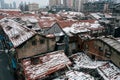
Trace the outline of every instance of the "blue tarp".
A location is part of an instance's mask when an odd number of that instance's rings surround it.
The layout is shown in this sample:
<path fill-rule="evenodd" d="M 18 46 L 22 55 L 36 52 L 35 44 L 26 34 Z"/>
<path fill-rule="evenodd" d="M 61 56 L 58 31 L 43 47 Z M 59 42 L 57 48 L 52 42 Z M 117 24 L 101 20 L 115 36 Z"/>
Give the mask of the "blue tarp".
<path fill-rule="evenodd" d="M 15 59 L 13 57 L 11 61 L 12 61 L 12 66 L 15 70 L 17 68 Z"/>

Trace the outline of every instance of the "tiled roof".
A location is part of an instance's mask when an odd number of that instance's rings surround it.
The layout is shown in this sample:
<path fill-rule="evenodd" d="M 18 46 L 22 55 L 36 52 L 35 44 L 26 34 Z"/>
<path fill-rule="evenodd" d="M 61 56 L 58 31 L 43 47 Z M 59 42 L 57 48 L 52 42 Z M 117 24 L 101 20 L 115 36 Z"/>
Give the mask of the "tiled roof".
<path fill-rule="evenodd" d="M 67 65 L 70 65 L 71 63 L 71 62 L 68 58 L 64 53 L 63 51 L 54 51 L 56 52 L 52 52 L 47 54 L 43 56 L 37 57 L 39 62 L 38 64 L 32 64 L 32 60 L 30 59 L 26 59 L 22 60 L 22 63 L 25 75 L 27 79 L 28 80 L 34 80 L 42 78 L 46 76 L 59 70 L 63 68 Z"/>
<path fill-rule="evenodd" d="M 55 21 L 43 20 L 44 21 L 40 20 L 39 23 L 40 28 L 48 28 L 52 27 L 53 24 L 55 24 Z"/>
<path fill-rule="evenodd" d="M 18 23 L 10 19 L 4 19 L 1 21 L 1 25 L 4 31 L 9 38 L 12 43 L 14 47 L 18 47 L 20 45 L 24 42 L 28 40 L 30 38 L 35 35 L 35 32 L 23 26 L 22 26 Z"/>
<path fill-rule="evenodd" d="M 71 27 L 72 24 L 76 22 L 74 21 L 70 21 L 72 20 L 68 21 L 70 20 L 60 20 L 56 22 L 60 25 L 61 28 L 70 27 Z"/>

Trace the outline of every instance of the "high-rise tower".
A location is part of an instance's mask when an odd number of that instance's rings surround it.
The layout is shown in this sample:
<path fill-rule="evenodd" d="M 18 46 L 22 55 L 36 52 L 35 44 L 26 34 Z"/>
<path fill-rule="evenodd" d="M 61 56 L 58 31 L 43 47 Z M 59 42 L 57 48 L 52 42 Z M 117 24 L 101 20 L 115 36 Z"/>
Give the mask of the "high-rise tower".
<path fill-rule="evenodd" d="M 55 6 L 61 5 L 61 0 L 49 0 L 49 5 L 50 7 Z"/>

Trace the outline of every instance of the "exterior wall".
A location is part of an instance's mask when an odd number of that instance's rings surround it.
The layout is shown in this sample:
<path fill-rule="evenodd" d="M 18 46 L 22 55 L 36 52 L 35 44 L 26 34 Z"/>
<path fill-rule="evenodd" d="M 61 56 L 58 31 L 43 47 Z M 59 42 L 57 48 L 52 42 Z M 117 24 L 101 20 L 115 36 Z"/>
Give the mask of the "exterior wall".
<path fill-rule="evenodd" d="M 88 56 L 89 55 L 92 59 L 99 60 L 110 60 L 116 64 L 116 65 L 120 67 L 120 53 L 113 48 L 111 47 L 107 44 L 101 40 L 97 39 L 87 40 L 83 40 L 79 38 L 78 39 L 78 46 L 79 44 L 78 49 L 86 52 Z"/>
<path fill-rule="evenodd" d="M 120 10 L 116 10 L 116 9 L 117 8 L 113 9 L 113 15 L 115 19 L 114 20 L 115 27 L 120 27 Z M 120 7 L 119 6 L 119 8 L 120 8 Z"/>
<path fill-rule="evenodd" d="M 120 67 L 120 53 L 118 53 L 114 51 L 113 51 L 111 56 L 111 60 L 118 66 Z"/>
<path fill-rule="evenodd" d="M 120 53 L 115 50 L 105 43 L 103 41 L 99 40 L 92 40 L 88 42 L 87 45 L 89 46 L 87 51 L 88 53 L 89 56 L 90 54 L 91 58 L 94 54 L 96 60 L 109 60 L 113 61 L 116 65 L 120 67 Z M 108 55 L 108 53 L 109 53 L 109 54 Z"/>
<path fill-rule="evenodd" d="M 91 37 L 98 37 L 104 35 L 105 35 L 105 29 L 102 29 L 98 30 L 92 30 L 90 33 Z"/>
<path fill-rule="evenodd" d="M 75 36 L 71 37 L 69 37 L 69 52 L 71 56 L 72 53 L 76 53 L 78 51 L 77 46 L 78 45 L 77 41 L 77 37 Z"/>
<path fill-rule="evenodd" d="M 17 48 L 16 49 L 18 56 L 18 58 L 30 57 L 31 56 L 43 53 L 51 51 L 53 51 L 55 47 L 54 48 L 55 44 L 55 40 L 53 39 L 48 39 L 39 35 L 37 35 L 35 36 L 21 45 Z"/>
<path fill-rule="evenodd" d="M 75 52 L 73 51 L 76 51 L 76 42 L 71 42 L 73 43 L 69 43 L 69 52 L 70 54 Z"/>

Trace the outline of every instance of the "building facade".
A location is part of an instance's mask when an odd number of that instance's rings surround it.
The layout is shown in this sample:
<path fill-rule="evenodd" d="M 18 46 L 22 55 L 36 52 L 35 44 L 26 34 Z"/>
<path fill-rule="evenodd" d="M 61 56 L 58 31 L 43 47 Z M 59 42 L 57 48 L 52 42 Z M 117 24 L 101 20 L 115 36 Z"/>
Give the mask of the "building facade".
<path fill-rule="evenodd" d="M 84 3 L 84 12 L 110 12 L 110 7 L 112 6 L 109 6 L 113 4 L 112 0 L 111 2 L 99 1 L 95 1 L 97 2 L 90 2 Z"/>
<path fill-rule="evenodd" d="M 119 66 L 120 68 L 120 49 L 119 51 L 120 47 L 119 48 L 120 44 L 117 40 L 110 38 L 102 38 L 98 39 L 86 40 L 84 43 L 84 48 L 83 46 L 84 49 L 91 58 L 95 60 L 110 60 L 115 63 L 115 65 Z"/>
<path fill-rule="evenodd" d="M 112 15 L 114 19 L 113 18 L 114 31 L 114 37 L 120 37 L 120 3 L 118 4 L 114 4 L 112 7 Z"/>
<path fill-rule="evenodd" d="M 61 0 L 49 0 L 49 4 L 50 8 L 53 6 L 60 6 L 61 4 Z"/>
<path fill-rule="evenodd" d="M 39 8 L 39 4 L 35 3 L 31 3 L 33 4 L 28 4 L 28 7 L 29 11 L 37 11 Z"/>
<path fill-rule="evenodd" d="M 115 4 L 113 7 L 113 12 L 112 10 L 113 14 L 114 18 L 115 18 L 114 23 L 116 27 L 120 27 L 120 4 Z"/>
<path fill-rule="evenodd" d="M 84 5 L 87 1 L 88 3 L 88 0 L 73 0 L 73 8 L 77 11 L 83 11 L 83 3 Z"/>
<path fill-rule="evenodd" d="M 17 56 L 18 59 L 29 57 L 43 53 L 49 52 L 50 51 L 54 51 L 55 45 L 55 40 L 54 39 L 50 39 L 39 35 L 36 35 L 30 39 L 16 48 Z"/>

